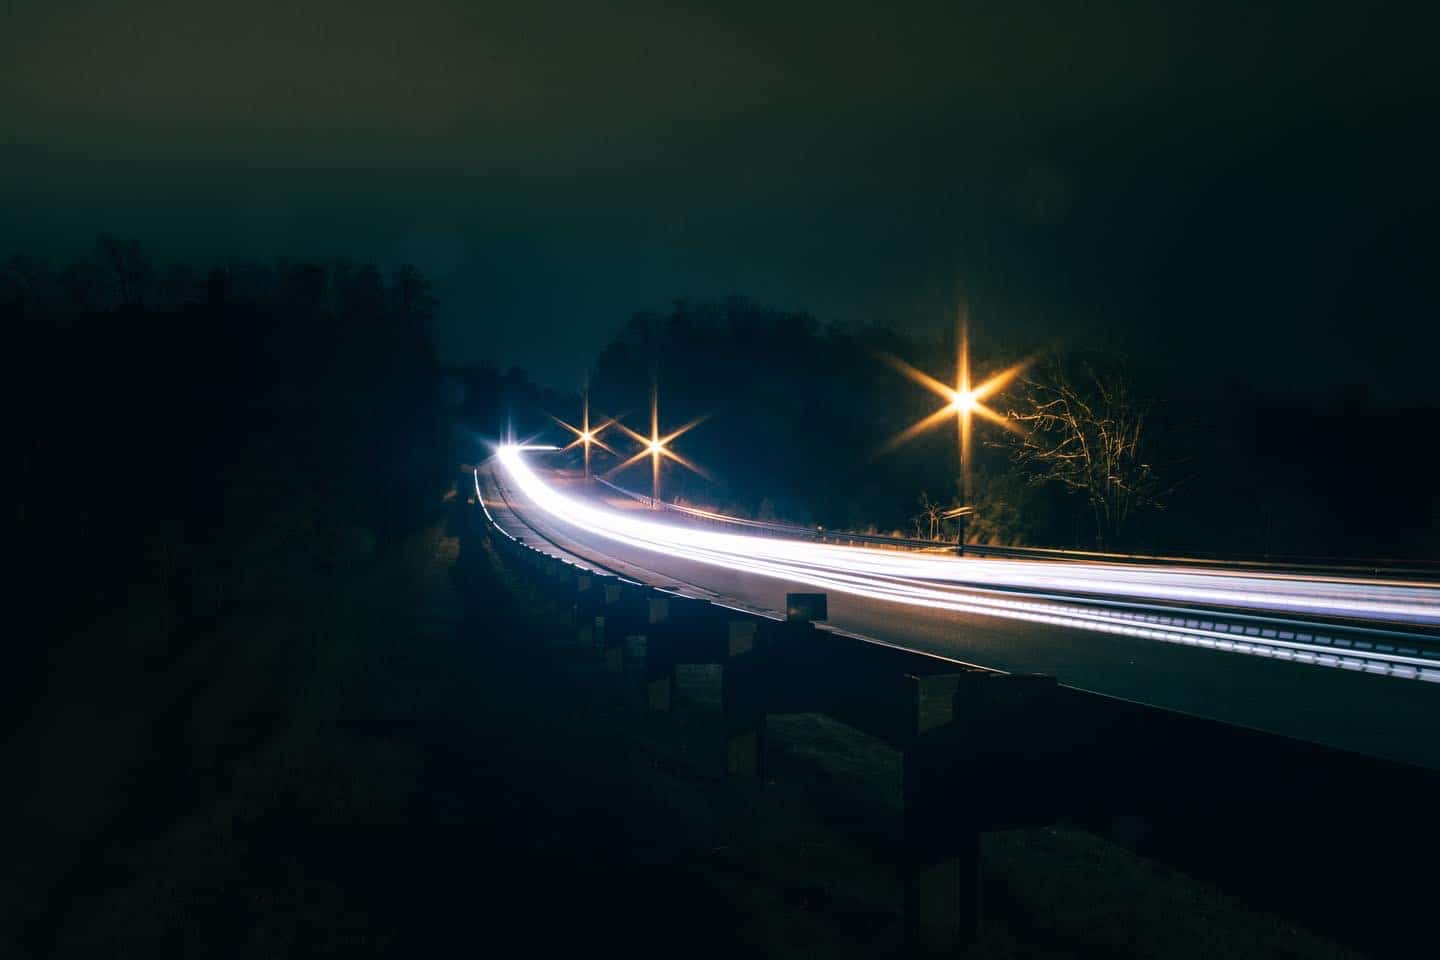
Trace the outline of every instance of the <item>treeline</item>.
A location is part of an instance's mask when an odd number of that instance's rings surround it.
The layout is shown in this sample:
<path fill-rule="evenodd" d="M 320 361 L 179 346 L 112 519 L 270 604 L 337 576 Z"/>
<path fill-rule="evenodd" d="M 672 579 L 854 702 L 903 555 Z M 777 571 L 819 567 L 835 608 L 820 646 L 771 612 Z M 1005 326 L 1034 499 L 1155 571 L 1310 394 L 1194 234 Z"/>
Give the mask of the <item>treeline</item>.
<path fill-rule="evenodd" d="M 208 266 L 155 266 L 133 242 L 103 236 L 91 257 L 60 266 L 18 255 L 0 265 L 0 311 L 12 427 L 4 449 L 8 538 L 41 639 L 120 598 L 151 595 L 169 623 L 217 617 L 246 562 L 245 545 L 260 532 L 355 539 L 383 547 L 416 526 L 448 468 L 434 407 L 436 362 L 427 331 L 436 304 L 423 277 L 411 267 L 386 275 L 374 266 L 345 262 L 237 261 Z"/>
<path fill-rule="evenodd" d="M 1075 346 L 1007 340 L 1003 324 L 981 318 L 970 351 L 977 380 L 1023 358 L 1037 358 L 1027 376 L 988 402 L 1000 413 L 1032 414 L 1040 397 L 1055 397 L 1054 370 L 1068 369 L 1074 389 L 1100 409 L 1099 391 L 1121 387 L 1127 414 L 1144 430 L 1125 481 L 1144 485 L 1143 495 L 1123 499 L 1123 522 L 1025 453 L 1007 431 L 977 418 L 972 456 L 971 541 L 1065 547 L 1283 555 L 1433 557 L 1440 542 L 1440 499 L 1423 466 L 1423 437 L 1433 432 L 1434 410 L 1381 410 L 1359 386 L 1279 393 L 1205 370 L 1186 383 L 1153 372 L 1141 348 L 1125 357 Z M 880 357 L 895 355 L 945 380 L 954 375 L 955 339 L 942 334 L 926 339 L 883 326 L 846 328 L 737 297 L 718 301 L 677 301 L 669 311 L 634 315 L 596 357 L 591 376 L 592 407 L 647 433 L 651 376 L 658 383 L 661 433 L 703 415 L 705 422 L 678 441 L 676 447 L 708 472 L 708 480 L 668 463 L 663 478 L 667 493 L 755 516 L 849 528 L 915 533 L 923 499 L 940 505 L 958 503 L 957 439 L 953 418 L 895 447 L 893 439 L 944 402 L 900 375 Z M 578 396 L 546 396 L 532 387 L 530 400 L 571 421 L 578 415 Z M 633 488 L 649 487 L 648 469 L 639 465 L 621 478 Z M 626 452 L 636 446 L 615 433 Z"/>
<path fill-rule="evenodd" d="M 914 388 L 878 359 L 881 353 L 915 353 L 920 346 L 895 331 L 878 327 L 854 329 L 823 325 L 807 314 L 771 309 L 739 297 L 720 301 L 678 301 L 669 313 L 636 314 L 600 353 L 594 367 L 591 393 L 594 406 L 647 433 L 652 374 L 658 385 L 661 434 L 703 415 L 705 422 L 677 442 L 677 448 L 709 473 L 709 481 L 667 464 L 666 489 L 753 515 L 838 526 L 905 527 L 922 488 L 949 494 L 957 465 L 952 434 L 922 436 L 911 446 L 882 454 L 886 441 L 933 409 L 930 396 Z M 648 486 L 648 470 L 637 468 L 632 486 Z"/>

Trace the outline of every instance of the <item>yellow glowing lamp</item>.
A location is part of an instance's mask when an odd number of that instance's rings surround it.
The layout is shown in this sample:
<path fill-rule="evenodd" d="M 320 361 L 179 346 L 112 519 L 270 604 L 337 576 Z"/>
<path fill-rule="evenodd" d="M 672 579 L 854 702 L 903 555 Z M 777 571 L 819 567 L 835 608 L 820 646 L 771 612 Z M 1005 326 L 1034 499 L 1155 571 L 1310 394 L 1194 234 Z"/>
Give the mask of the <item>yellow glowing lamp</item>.
<path fill-rule="evenodd" d="M 965 414 L 973 413 L 977 408 L 979 401 L 975 391 L 967 390 L 955 391 L 950 405 L 952 409 L 958 413 Z"/>

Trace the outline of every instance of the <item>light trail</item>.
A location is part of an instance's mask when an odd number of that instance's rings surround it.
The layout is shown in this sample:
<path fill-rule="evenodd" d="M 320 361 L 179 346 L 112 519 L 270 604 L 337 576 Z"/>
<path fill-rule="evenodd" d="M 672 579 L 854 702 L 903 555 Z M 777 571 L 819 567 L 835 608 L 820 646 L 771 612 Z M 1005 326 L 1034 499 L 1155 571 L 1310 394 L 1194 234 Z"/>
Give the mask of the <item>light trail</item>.
<path fill-rule="evenodd" d="M 1388 625 L 1440 625 L 1440 589 L 1429 585 L 1167 568 L 944 557 L 712 531 L 634 516 L 563 494 L 544 481 L 527 463 L 521 447 L 505 446 L 496 455 L 507 476 L 523 494 L 558 521 L 637 549 L 732 570 L 763 575 L 869 599 L 1135 637 L 1417 679 L 1440 681 L 1440 658 L 1425 655 L 1426 638 L 1394 629 L 1370 629 L 1301 622 L 1284 618 L 1322 615 Z M 1262 614 L 1234 613 L 1237 608 Z"/>

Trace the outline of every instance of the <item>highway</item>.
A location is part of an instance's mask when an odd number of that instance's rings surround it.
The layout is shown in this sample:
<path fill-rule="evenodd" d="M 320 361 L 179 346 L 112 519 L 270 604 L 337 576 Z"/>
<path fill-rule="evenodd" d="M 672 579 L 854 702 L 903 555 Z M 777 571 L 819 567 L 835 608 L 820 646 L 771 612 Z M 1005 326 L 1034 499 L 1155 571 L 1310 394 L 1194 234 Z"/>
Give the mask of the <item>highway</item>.
<path fill-rule="evenodd" d="M 957 557 L 940 553 L 831 545 L 729 529 L 659 512 L 547 465 L 545 452 L 505 446 L 476 474 L 482 500 L 495 523 L 511 536 L 576 562 L 670 590 L 772 615 L 783 609 L 786 591 L 823 591 L 829 595 L 829 628 L 995 670 L 1049 674 L 1074 688 L 1440 770 L 1440 585 L 1424 582 L 1129 564 Z"/>

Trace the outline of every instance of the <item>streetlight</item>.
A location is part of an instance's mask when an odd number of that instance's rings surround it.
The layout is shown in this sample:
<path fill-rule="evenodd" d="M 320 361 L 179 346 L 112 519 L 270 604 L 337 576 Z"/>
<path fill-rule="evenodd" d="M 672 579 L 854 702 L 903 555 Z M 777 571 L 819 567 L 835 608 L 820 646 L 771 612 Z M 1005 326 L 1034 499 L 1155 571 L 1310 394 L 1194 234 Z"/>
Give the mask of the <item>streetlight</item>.
<path fill-rule="evenodd" d="M 942 382 L 894 356 L 882 355 L 884 360 L 908 378 L 923 386 L 947 402 L 941 408 L 914 424 L 892 439 L 886 448 L 893 448 L 938 425 L 954 414 L 957 423 L 961 505 L 959 509 L 951 512 L 959 524 L 958 548 L 964 555 L 966 517 L 973 512 L 973 507 L 967 506 L 970 494 L 969 468 L 972 425 L 972 418 L 977 415 L 1013 432 L 1020 432 L 1017 424 L 987 406 L 983 401 L 1010 383 L 1028 365 L 1028 361 L 1022 361 L 995 374 L 976 386 L 971 386 L 968 346 L 968 327 L 962 315 L 958 327 L 955 386 Z"/>
<path fill-rule="evenodd" d="M 697 418 L 664 436 L 660 435 L 658 412 L 658 387 L 652 383 L 650 418 L 650 433 L 648 437 L 637 432 L 618 421 L 613 421 L 615 425 L 642 446 L 640 451 L 611 470 L 610 474 L 617 473 L 648 455 L 651 460 L 652 485 L 651 508 L 658 509 L 660 500 L 660 468 L 662 459 L 668 458 L 702 476 L 707 476 L 698 466 L 672 450 L 669 445 L 676 439 L 702 422 L 706 417 Z"/>
<path fill-rule="evenodd" d="M 599 439 L 599 434 L 608 427 L 616 423 L 613 419 L 604 422 L 592 429 L 590 422 L 590 412 L 588 386 L 582 393 L 582 419 L 581 426 L 577 427 L 552 415 L 552 419 L 575 435 L 574 439 L 562 449 L 567 451 L 578 445 L 583 445 L 584 459 L 584 475 L 587 482 L 591 479 L 591 446 L 598 446 L 613 455 L 617 455 L 615 451 Z"/>

